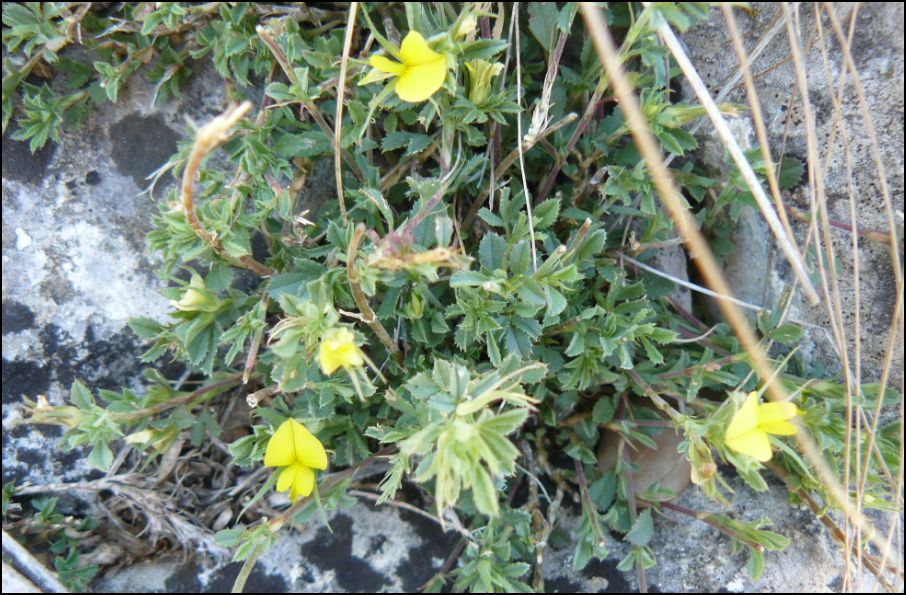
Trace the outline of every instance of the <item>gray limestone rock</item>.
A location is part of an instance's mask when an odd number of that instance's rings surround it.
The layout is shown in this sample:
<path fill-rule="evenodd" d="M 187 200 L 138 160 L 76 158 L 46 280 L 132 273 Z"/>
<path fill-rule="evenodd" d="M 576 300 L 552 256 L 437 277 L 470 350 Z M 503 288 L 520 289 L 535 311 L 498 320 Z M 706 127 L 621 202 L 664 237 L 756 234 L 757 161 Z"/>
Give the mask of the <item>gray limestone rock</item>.
<path fill-rule="evenodd" d="M 862 230 L 890 230 L 864 120 L 851 77 L 847 76 L 840 112 L 845 136 L 837 125 L 832 99 L 845 68 L 843 54 L 826 15 L 822 16 L 820 33 L 816 22 L 814 6 L 802 4 L 798 7 L 801 35 L 807 48 L 804 59 L 821 160 L 828 160 L 825 188 L 829 218 L 850 226 L 849 185 L 855 198 L 856 226 Z M 881 157 L 886 174 L 901 247 L 904 203 L 904 142 L 903 123 L 904 53 L 903 4 L 835 3 L 832 8 L 845 31 L 854 26 L 851 50 L 878 138 Z M 848 338 L 847 349 L 852 370 L 855 352 L 855 316 L 861 316 L 861 372 L 864 383 L 880 380 L 895 299 L 893 261 L 887 245 L 860 237 L 858 254 L 859 274 L 856 279 L 850 232 L 832 227 L 831 239 L 836 256 L 840 301 Z M 807 134 L 785 27 L 781 28 L 751 65 L 774 161 L 783 156 L 807 162 Z M 725 274 L 737 297 L 757 305 L 775 307 L 794 279 L 789 266 L 774 242 L 761 214 L 751 209 L 743 214 L 733 235 L 736 251 L 726 261 Z M 726 101 L 749 105 L 743 82 L 728 86 L 739 65 L 722 16 L 715 10 L 709 19 L 683 36 L 691 59 L 714 96 L 729 88 Z M 818 280 L 816 258 L 809 256 L 822 304 L 810 307 L 799 290 L 792 303 L 789 318 L 810 325 L 801 347 L 811 361 L 839 371 L 841 357 L 834 345 L 826 297 Z M 775 3 L 754 3 L 752 13 L 735 12 L 746 50 L 751 53 L 778 17 L 781 8 Z M 723 145 L 707 124 L 700 129 L 701 159 L 713 167 L 726 170 Z M 757 138 L 749 112 L 729 122 L 743 149 L 757 147 Z M 807 176 L 798 187 L 784 194 L 784 202 L 803 211 L 809 211 Z M 901 386 L 903 375 L 902 336 L 895 343 L 891 381 L 893 387 Z M 808 226 L 790 216 L 800 247 L 804 244 Z M 851 162 L 848 168 L 842 139 L 846 139 Z M 857 281 L 860 297 L 858 313 L 855 300 Z M 827 68 L 820 48 L 825 47 Z"/>

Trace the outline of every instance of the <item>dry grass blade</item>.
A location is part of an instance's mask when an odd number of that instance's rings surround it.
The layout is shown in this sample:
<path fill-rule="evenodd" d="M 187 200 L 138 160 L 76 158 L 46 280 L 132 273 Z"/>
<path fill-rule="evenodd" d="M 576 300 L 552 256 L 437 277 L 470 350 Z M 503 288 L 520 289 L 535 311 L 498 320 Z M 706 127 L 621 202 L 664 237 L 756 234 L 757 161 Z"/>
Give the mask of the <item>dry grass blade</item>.
<path fill-rule="evenodd" d="M 533 271 L 537 271 L 537 252 L 532 211 L 532 205 L 526 177 L 523 146 L 522 109 L 522 89 L 520 47 L 519 7 L 518 3 L 513 6 L 513 19 L 515 24 L 516 46 L 516 53 L 517 103 L 521 112 L 516 116 L 517 130 L 517 148 L 528 223 Z"/>
<path fill-rule="evenodd" d="M 761 108 L 750 67 L 750 59 L 745 50 L 740 36 L 732 10 L 728 5 L 722 4 L 721 9 L 740 64 L 739 71 L 743 77 L 759 143 L 766 170 L 766 176 L 774 203 L 788 238 L 795 237 L 787 219 L 769 146 L 766 128 L 763 120 Z M 732 88 L 728 86 L 725 90 Z"/>
<path fill-rule="evenodd" d="M 896 235 L 896 225 L 886 171 L 880 152 L 880 147 L 872 116 L 866 98 L 858 70 L 854 62 L 850 48 L 832 5 L 824 4 L 824 11 L 827 15 L 840 46 L 846 68 L 850 74 L 864 124 L 866 134 L 869 138 L 871 157 L 875 164 L 889 231 L 889 247 L 895 284 L 895 300 L 880 381 L 880 392 L 874 408 L 874 419 L 870 429 L 870 437 L 874 437 L 880 417 L 881 397 L 887 385 L 898 340 L 902 345 L 903 335 L 903 283 L 902 262 L 898 247 L 898 239 Z M 899 465 L 892 493 L 897 500 L 898 507 L 902 509 L 904 427 L 904 417 L 903 386 L 902 381 L 899 390 L 899 445 Z M 900 520 L 898 516 L 892 524 L 883 548 L 882 565 L 890 555 L 892 542 L 895 534 L 901 534 Z M 866 452 L 858 487 L 863 489 L 865 482 L 869 452 Z"/>
<path fill-rule="evenodd" d="M 853 422 L 856 417 L 856 444 L 861 446 L 861 408 L 857 401 L 855 408 L 852 399 L 852 385 L 859 393 L 861 385 L 861 323 L 860 266 L 858 233 L 853 233 L 851 250 L 853 271 L 854 315 L 853 329 L 854 333 L 853 373 L 846 376 L 854 381 L 846 385 L 846 424 L 843 484 L 848 487 L 851 485 L 851 455 L 853 443 Z M 852 184 L 852 164 L 847 132 L 841 109 L 846 78 L 840 77 L 839 89 L 834 95 L 831 70 L 827 53 L 820 13 L 815 5 L 815 23 L 823 65 L 834 109 L 834 124 L 828 144 L 823 170 L 826 177 L 830 165 L 836 134 L 839 130 L 842 141 L 847 171 L 848 191 L 848 199 L 852 229 L 857 229 L 854 192 Z M 853 544 L 848 519 L 844 519 L 843 540 L 845 552 L 861 551 L 861 535 L 857 540 L 858 544 Z M 851 555 L 845 557 L 844 582 L 844 590 L 848 586 L 851 573 L 850 563 Z M 848 44 L 852 41 L 856 11 L 853 9 Z M 861 578 L 862 557 L 858 556 L 857 561 L 858 570 L 855 574 Z M 861 501 L 864 495 L 857 487 L 856 492 L 856 499 Z M 859 416 L 853 416 L 854 408 L 858 410 Z"/>
<path fill-rule="evenodd" d="M 812 303 L 818 303 L 818 296 L 810 281 L 802 258 L 791 237 L 788 236 L 746 157 L 735 139 L 718 107 L 670 27 L 664 22 L 657 30 L 662 40 L 676 60 L 699 100 L 707 112 L 717 132 L 740 172 L 746 181 L 765 219 L 796 274 L 807 296 Z"/>
<path fill-rule="evenodd" d="M 637 146 L 648 166 L 653 184 L 681 234 L 692 250 L 695 263 L 710 287 L 721 295 L 732 295 L 708 245 L 695 224 L 689 212 L 684 208 L 657 144 L 640 109 L 638 100 L 624 72 L 609 30 L 598 8 L 590 4 L 581 4 L 582 11 L 599 56 L 611 80 L 614 92 L 618 99 Z M 872 542 L 880 548 L 884 548 L 884 542 L 876 536 L 871 522 L 863 515 L 857 514 L 848 495 L 831 471 L 814 441 L 804 432 L 799 432 L 796 437 L 801 451 L 824 483 L 832 500 L 850 519 L 854 524 L 873 537 Z M 762 380 L 766 382 L 768 395 L 775 400 L 787 400 L 788 396 L 780 383 L 768 381 L 775 375 L 748 323 L 735 303 L 720 298 L 717 303 L 750 358 L 751 365 Z"/>
<path fill-rule="evenodd" d="M 337 194 L 341 215 L 344 225 L 348 225 L 348 219 L 343 192 L 342 172 L 341 141 L 343 109 L 346 85 L 346 77 L 352 40 L 355 29 L 355 23 L 358 6 L 358 2 L 350 3 L 342 55 L 336 103 L 336 113 L 334 131 L 334 164 Z"/>

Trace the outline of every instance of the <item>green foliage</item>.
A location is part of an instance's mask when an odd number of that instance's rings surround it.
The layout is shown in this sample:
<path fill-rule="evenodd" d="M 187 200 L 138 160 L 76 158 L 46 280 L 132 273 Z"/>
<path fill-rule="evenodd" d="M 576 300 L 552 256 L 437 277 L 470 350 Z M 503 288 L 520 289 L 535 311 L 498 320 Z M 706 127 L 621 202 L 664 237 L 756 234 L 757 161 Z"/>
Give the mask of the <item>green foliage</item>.
<path fill-rule="evenodd" d="M 86 592 L 91 581 L 100 569 L 96 563 L 86 564 L 80 560 L 79 549 L 82 541 L 89 537 L 98 527 L 98 521 L 90 516 L 82 519 L 78 519 L 63 513 L 58 507 L 58 497 L 45 497 L 32 500 L 30 504 L 30 514 L 24 515 L 20 512 L 7 511 L 8 493 L 10 498 L 14 493 L 14 487 L 11 483 L 4 487 L 4 531 L 9 524 L 16 527 L 16 532 L 27 547 L 44 551 L 51 557 L 54 569 L 62 584 L 72 592 Z"/>
<path fill-rule="evenodd" d="M 731 463 L 751 489 L 767 489 L 762 463 L 726 448 L 724 434 L 739 406 L 738 392 L 757 389 L 745 355 L 725 323 L 702 336 L 702 325 L 664 299 L 674 286 L 626 265 L 625 255 L 645 262 L 676 239 L 620 110 L 607 100 L 588 110 L 589 95 L 609 96 L 609 83 L 579 22 L 576 3 L 530 3 L 522 19 L 521 48 L 505 37 L 511 15 L 479 12 L 479 6 L 409 3 L 398 12 L 363 3 L 349 56 L 342 122 L 334 123 L 346 11 L 309 5 L 141 3 L 106 10 L 31 3 L 4 7 L 4 45 L 18 59 L 4 64 L 4 126 L 15 111 L 18 137 L 37 150 L 95 103 L 119 100 L 137 73 L 153 83 L 157 102 L 177 96 L 201 61 L 209 60 L 237 99 L 251 99 L 254 113 L 221 132 L 221 152 L 194 172 L 194 221 L 187 218 L 178 188 L 161 201 L 147 245 L 160 259 L 172 310 L 164 320 L 136 318 L 130 328 L 150 345 L 141 359 L 150 366 L 175 360 L 203 384 L 188 391 L 149 367 L 143 394 L 72 387 L 71 405 L 35 404 L 32 421 L 65 426 L 64 449 L 85 448 L 91 465 L 106 471 L 122 437 L 151 468 L 185 438 L 195 447 L 226 439 L 234 468 L 260 469 L 274 427 L 290 416 L 304 423 L 328 449 L 331 467 L 311 496 L 264 522 L 257 508 L 277 479 L 260 474 L 245 490 L 237 526 L 217 533 L 218 544 L 236 549 L 235 560 L 252 560 L 273 545 L 282 522 L 303 522 L 350 504 L 355 473 L 379 459 L 390 463 L 373 499 L 411 498 L 442 523 L 454 525 L 468 542 L 457 567 L 430 585 L 478 592 L 538 590 L 544 581 L 531 573 L 538 543 L 572 513 L 545 494 L 552 487 L 581 496 L 581 514 L 573 529 L 573 568 L 604 559 L 616 539 L 630 544 L 619 569 L 647 568 L 656 563 L 650 543 L 658 527 L 656 511 L 673 496 L 659 485 L 638 493 L 631 480 L 640 469 L 623 453 L 655 445 L 654 435 L 671 425 L 684 435 L 679 451 L 693 465 L 692 480 L 715 501 L 728 504 L 717 462 Z M 610 2 L 606 12 L 650 126 L 665 153 L 687 159 L 697 143 L 685 126 L 703 112 L 678 100 L 668 85 L 677 72 L 654 29 L 663 21 L 685 31 L 708 12 L 701 3 L 657 3 L 648 8 Z M 373 37 L 387 54 L 399 53 L 396 37 L 418 30 L 446 60 L 446 80 L 426 102 L 406 103 L 396 93 L 397 77 L 371 72 L 360 43 Z M 719 252 L 733 248 L 727 225 L 752 198 L 738 173 L 717 180 L 688 160 L 672 169 L 683 196 Z M 842 466 L 844 393 L 836 379 L 806 381 L 788 368 L 781 373 L 819 446 Z M 753 576 L 764 566 L 763 550 L 783 549 L 785 538 L 738 519 L 713 515 L 705 520 L 749 549 Z M 318 163 L 338 159 L 344 201 L 311 202 L 303 181 Z M 326 370 L 320 356 L 326 338 L 339 328 L 349 330 L 364 363 Z M 824 490 L 788 440 L 774 437 L 775 461 L 804 491 Z M 783 320 L 778 310 L 759 317 L 759 332 L 778 349 L 796 345 L 802 329 Z M 210 145 L 203 129 L 192 131 L 166 168 L 183 173 L 195 142 Z M 62 76 L 39 86 L 27 82 L 29 57 L 37 55 Z M 781 187 L 798 184 L 802 165 L 784 159 L 778 166 Z M 561 35 L 568 36 L 553 86 L 545 91 L 545 76 Z M 885 430 L 877 448 L 892 465 L 899 447 L 895 430 Z M 599 461 L 607 433 L 616 435 L 617 462 L 606 471 Z M 220 428 L 224 413 L 247 406 L 239 427 Z M 515 51 L 520 52 L 523 110 L 516 102 Z M 766 174 L 759 152 L 749 154 L 756 173 Z M 522 142 L 527 198 L 515 146 Z M 517 139 L 518 117 L 535 131 Z M 878 472 L 867 480 L 883 502 Z M 85 55 L 57 53 L 77 42 Z M 502 38 L 479 33 L 500 26 Z M 866 404 L 879 389 L 865 386 Z M 117 18 L 131 26 L 109 30 Z"/>
<path fill-rule="evenodd" d="M 516 593 L 532 592 L 532 588 L 525 581 L 531 567 L 526 562 L 516 561 L 528 559 L 532 550 L 529 518 L 526 513 L 514 510 L 507 513 L 499 520 L 490 522 L 481 532 L 476 541 L 470 543 L 463 552 L 462 565 L 454 574 L 455 581 L 453 587 L 458 591 L 470 591 L 476 593 Z"/>

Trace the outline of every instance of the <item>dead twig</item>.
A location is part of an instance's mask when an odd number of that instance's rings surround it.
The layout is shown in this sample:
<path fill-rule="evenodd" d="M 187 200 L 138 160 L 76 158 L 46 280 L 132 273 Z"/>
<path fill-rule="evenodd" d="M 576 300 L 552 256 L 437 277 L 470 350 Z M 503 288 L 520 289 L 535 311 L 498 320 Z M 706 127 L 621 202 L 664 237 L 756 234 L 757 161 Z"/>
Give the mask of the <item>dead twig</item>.
<path fill-rule="evenodd" d="M 182 205 L 188 221 L 199 238 L 207 244 L 221 257 L 235 266 L 251 270 L 262 276 L 274 275 L 275 270 L 259 262 L 249 255 L 235 258 L 227 254 L 214 234 L 204 229 L 197 216 L 193 198 L 193 186 L 196 175 L 203 159 L 218 146 L 229 138 L 229 130 L 244 117 L 251 108 L 251 103 L 247 101 L 231 108 L 205 125 L 198 132 L 183 173 L 181 189 Z"/>

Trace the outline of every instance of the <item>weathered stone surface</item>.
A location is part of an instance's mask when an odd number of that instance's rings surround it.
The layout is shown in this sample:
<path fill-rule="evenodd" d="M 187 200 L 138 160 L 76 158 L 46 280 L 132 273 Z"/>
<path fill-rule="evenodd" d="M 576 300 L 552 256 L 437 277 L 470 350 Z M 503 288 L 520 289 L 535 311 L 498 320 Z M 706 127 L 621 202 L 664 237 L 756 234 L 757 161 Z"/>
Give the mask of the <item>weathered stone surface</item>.
<path fill-rule="evenodd" d="M 2 564 L 2 591 L 5 593 L 41 593 L 42 591 L 36 587 L 33 583 L 23 576 L 4 561 Z"/>
<path fill-rule="evenodd" d="M 798 8 L 808 79 L 808 92 L 816 121 L 815 132 L 822 161 L 828 160 L 825 187 L 829 217 L 850 226 L 849 190 L 851 182 L 858 228 L 871 230 L 890 230 L 866 128 L 852 80 L 848 75 L 840 110 L 845 136 L 835 124 L 834 98 L 845 67 L 843 55 L 827 16 L 823 14 L 819 36 L 813 5 L 802 5 Z M 895 214 L 895 226 L 902 231 L 904 154 L 903 111 L 904 65 L 904 16 L 902 4 L 867 3 L 860 5 L 837 3 L 832 6 L 845 32 L 855 11 L 854 32 L 851 49 L 875 128 Z M 896 297 L 892 261 L 888 246 L 861 237 L 859 241 L 859 275 L 856 279 L 850 233 L 832 227 L 831 238 L 836 257 L 840 302 L 848 338 L 847 347 L 851 369 L 855 369 L 855 316 L 861 316 L 861 370 L 864 383 L 879 381 Z M 807 162 L 807 133 L 785 26 L 781 28 L 751 65 L 774 160 L 786 155 Z M 754 304 L 775 307 L 794 280 L 788 264 L 775 244 L 760 212 L 745 211 L 733 236 L 737 251 L 727 260 L 725 274 L 737 296 Z M 739 64 L 720 13 L 715 11 L 709 19 L 684 35 L 689 54 L 714 96 L 721 92 Z M 818 282 L 822 303 L 816 307 L 808 306 L 800 290 L 793 299 L 789 318 L 822 328 L 809 330 L 801 346 L 810 361 L 839 369 L 841 358 L 834 346 L 826 295 Z M 751 15 L 737 10 L 737 21 L 747 50 L 750 54 L 781 12 L 775 3 L 754 3 Z M 713 167 L 724 168 L 724 148 L 708 124 L 701 128 L 702 158 Z M 744 115 L 731 121 L 732 129 L 743 148 L 758 147 L 751 116 Z M 785 203 L 809 211 L 807 176 L 799 187 L 784 195 Z M 895 342 L 891 386 L 899 386 L 902 379 L 902 336 Z M 740 81 L 725 99 L 748 106 L 747 93 Z M 800 246 L 804 243 L 808 225 L 791 218 Z M 843 143 L 845 137 L 852 165 L 848 168 Z M 857 309 L 855 298 L 857 283 L 861 300 Z M 817 271 L 817 264 L 812 256 L 809 267 Z M 827 69 L 820 48 L 826 49 Z"/>
<path fill-rule="evenodd" d="M 3 136 L 2 298 L 3 302 L 3 481 L 28 479 L 36 483 L 77 479 L 90 472 L 78 454 L 61 456 L 54 447 L 59 430 L 16 425 L 22 411 L 12 405 L 44 393 L 54 405 L 67 397 L 72 381 L 79 378 L 94 389 L 133 386 L 140 380 L 142 344 L 127 327 L 128 319 L 141 316 L 165 319 L 169 304 L 159 291 L 165 284 L 155 275 L 156 263 L 145 251 L 145 237 L 151 226 L 151 218 L 173 181 L 168 173 L 148 193 L 149 177 L 175 153 L 177 140 L 186 137 L 186 119 L 205 120 L 218 113 L 225 96 L 223 82 L 212 68 L 194 65 L 196 71 L 179 99 L 154 106 L 154 87 L 139 74 L 121 91 L 118 103 L 94 110 L 82 128 L 65 131 L 60 140 L 31 155 L 26 144 Z"/>
<path fill-rule="evenodd" d="M 275 546 L 259 560 L 247 583 L 246 592 L 415 592 L 438 571 L 458 540 L 458 534 L 451 532 L 444 533 L 437 524 L 413 513 L 388 506 L 377 508 L 360 502 L 348 509 L 331 515 L 329 529 L 318 519 L 296 531 L 286 528 Z M 218 559 L 201 557 L 184 562 L 167 559 L 131 566 L 98 581 L 95 588 L 105 591 L 141 592 L 149 589 L 173 592 L 221 592 L 230 590 L 242 564 L 229 562 L 229 556 Z"/>
<path fill-rule="evenodd" d="M 757 580 L 751 579 L 746 568 L 748 552 L 731 553 L 731 540 L 714 528 L 683 514 L 668 510 L 657 516 L 657 529 L 650 545 L 656 556 L 657 565 L 645 573 L 650 592 L 830 592 L 838 588 L 841 560 L 839 552 L 821 524 L 810 511 L 789 505 L 785 490 L 778 484 L 765 493 L 752 492 L 738 477 L 729 477 L 729 484 L 735 492 L 730 498 L 732 513 L 709 500 L 695 489 L 687 490 L 673 502 L 694 511 L 728 514 L 734 518 L 750 522 L 767 515 L 774 525 L 766 528 L 790 538 L 790 545 L 785 552 L 765 552 L 765 573 Z M 638 587 L 635 572 L 625 574 L 616 570 L 616 563 L 629 553 L 629 545 L 610 533 L 606 544 L 611 556 L 603 562 L 592 561 L 580 574 L 572 570 L 573 543 L 556 544 L 545 554 L 544 565 L 547 590 L 597 592 L 605 589 L 609 592 L 636 591 Z M 560 521 L 568 531 L 582 520 L 575 514 L 567 513 Z"/>

